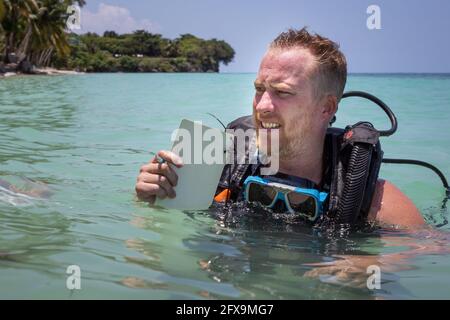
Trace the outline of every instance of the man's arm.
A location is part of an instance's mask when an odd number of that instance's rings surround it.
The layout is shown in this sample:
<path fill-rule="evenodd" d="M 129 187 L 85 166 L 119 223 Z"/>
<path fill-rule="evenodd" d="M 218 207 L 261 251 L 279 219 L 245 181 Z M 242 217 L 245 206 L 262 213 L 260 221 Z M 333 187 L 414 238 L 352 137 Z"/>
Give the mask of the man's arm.
<path fill-rule="evenodd" d="M 393 184 L 388 181 L 382 180 L 378 180 L 376 188 L 368 218 L 369 220 L 374 221 L 384 225 L 392 225 L 410 228 L 420 227 L 425 225 L 425 222 L 420 212 L 411 200 Z"/>
<path fill-rule="evenodd" d="M 384 225 L 395 225 L 409 230 L 401 230 L 408 233 L 398 236 L 382 236 L 381 239 L 387 247 L 408 247 L 408 249 L 398 252 L 380 255 L 336 255 L 334 261 L 305 264 L 314 268 L 305 273 L 305 277 L 320 278 L 327 275 L 324 279 L 331 279 L 336 282 L 343 283 L 356 287 L 365 287 L 367 278 L 367 267 L 371 265 L 378 265 L 383 272 L 396 272 L 413 268 L 411 260 L 417 256 L 435 254 L 441 255 L 450 253 L 450 237 L 449 233 L 427 227 L 418 209 L 409 198 L 390 182 L 378 180 L 368 219 Z"/>

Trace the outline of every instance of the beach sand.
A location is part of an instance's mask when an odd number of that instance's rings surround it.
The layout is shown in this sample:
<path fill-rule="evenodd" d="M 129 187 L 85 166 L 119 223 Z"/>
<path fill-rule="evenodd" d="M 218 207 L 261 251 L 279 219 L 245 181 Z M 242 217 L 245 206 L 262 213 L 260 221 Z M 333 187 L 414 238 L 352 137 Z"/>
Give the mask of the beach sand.
<path fill-rule="evenodd" d="M 3 77 L 9 77 L 23 75 L 29 76 L 28 75 L 34 76 L 32 75 L 71 75 L 84 74 L 84 72 L 80 72 L 72 70 L 61 70 L 53 68 L 34 68 L 32 73 L 31 74 L 18 72 L 12 72 L 0 73 L 0 78 Z"/>

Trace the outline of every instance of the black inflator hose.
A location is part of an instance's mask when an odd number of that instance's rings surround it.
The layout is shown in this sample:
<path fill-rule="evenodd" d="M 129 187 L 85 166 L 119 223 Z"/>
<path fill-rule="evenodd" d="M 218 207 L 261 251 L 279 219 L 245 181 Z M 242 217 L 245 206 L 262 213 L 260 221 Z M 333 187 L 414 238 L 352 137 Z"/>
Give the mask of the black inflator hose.
<path fill-rule="evenodd" d="M 368 176 L 372 153 L 372 146 L 368 144 L 355 144 L 352 149 L 349 162 L 347 169 L 344 189 L 337 210 L 337 223 L 342 224 L 348 224 L 352 225 L 355 223 L 361 209 L 361 207 Z"/>
<path fill-rule="evenodd" d="M 391 164 L 409 164 L 421 166 L 430 169 L 438 175 L 441 180 L 444 187 L 446 191 L 446 196 L 443 201 L 442 208 L 445 208 L 447 203 L 448 199 L 450 199 L 450 188 L 446 178 L 442 172 L 436 167 L 426 162 L 418 160 L 408 159 L 395 159 L 385 158 L 381 161 L 384 163 Z"/>
<path fill-rule="evenodd" d="M 378 98 L 377 97 L 365 92 L 359 91 L 350 91 L 343 94 L 342 98 L 355 97 L 361 97 L 369 100 L 373 102 L 383 109 L 382 110 L 386 113 L 390 120 L 391 124 L 391 128 L 388 130 L 377 130 L 380 134 L 380 136 L 389 136 L 395 133 L 397 129 L 397 121 L 396 117 L 390 108 L 382 101 Z"/>

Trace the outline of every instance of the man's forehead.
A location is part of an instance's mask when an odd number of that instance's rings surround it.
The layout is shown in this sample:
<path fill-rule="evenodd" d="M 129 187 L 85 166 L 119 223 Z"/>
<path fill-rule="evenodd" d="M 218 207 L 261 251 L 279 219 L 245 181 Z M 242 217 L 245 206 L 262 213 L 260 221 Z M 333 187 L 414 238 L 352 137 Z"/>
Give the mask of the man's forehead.
<path fill-rule="evenodd" d="M 317 62 L 309 50 L 302 48 L 294 48 L 290 49 L 270 49 L 265 55 L 262 60 L 258 74 L 257 82 L 264 81 L 269 81 L 275 83 L 279 82 L 290 83 L 294 85 L 297 80 L 307 77 L 314 68 Z"/>

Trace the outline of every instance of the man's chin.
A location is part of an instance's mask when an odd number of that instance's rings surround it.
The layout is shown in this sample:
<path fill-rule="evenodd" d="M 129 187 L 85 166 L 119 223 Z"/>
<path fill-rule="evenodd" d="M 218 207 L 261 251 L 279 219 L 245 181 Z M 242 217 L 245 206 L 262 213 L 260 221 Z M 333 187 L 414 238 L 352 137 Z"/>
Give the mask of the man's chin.
<path fill-rule="evenodd" d="M 280 144 L 279 155 L 279 159 L 283 161 L 286 161 L 295 159 L 301 154 L 306 151 L 304 150 L 305 146 L 298 140 L 294 141 L 292 141 L 287 143 L 283 141 Z"/>
<path fill-rule="evenodd" d="M 260 145 L 259 150 L 260 153 L 271 157 L 276 157 L 281 160 L 290 160 L 296 157 L 296 152 L 290 148 L 282 148 L 281 150 L 277 148 L 271 148 L 270 146 L 267 148 L 263 146 Z"/>
<path fill-rule="evenodd" d="M 286 148 L 284 148 L 280 150 L 279 155 L 279 159 L 283 161 L 292 160 L 296 158 L 296 154 L 293 150 Z"/>

